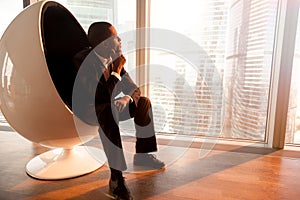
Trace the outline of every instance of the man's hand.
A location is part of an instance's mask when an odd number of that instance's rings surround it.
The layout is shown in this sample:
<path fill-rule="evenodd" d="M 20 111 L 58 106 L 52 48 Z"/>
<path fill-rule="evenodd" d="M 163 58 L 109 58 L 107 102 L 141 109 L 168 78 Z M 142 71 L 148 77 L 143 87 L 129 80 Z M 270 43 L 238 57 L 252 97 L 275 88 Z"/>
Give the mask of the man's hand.
<path fill-rule="evenodd" d="M 130 103 L 130 97 L 128 96 L 124 96 L 120 98 L 119 98 L 114 101 L 114 103 L 116 107 L 119 112 L 122 112 L 127 105 L 128 104 Z"/>
<path fill-rule="evenodd" d="M 122 69 L 123 69 L 126 62 L 126 61 L 125 57 L 121 54 L 121 55 L 114 59 L 112 65 L 112 71 L 117 72 L 115 73 L 121 74 Z"/>

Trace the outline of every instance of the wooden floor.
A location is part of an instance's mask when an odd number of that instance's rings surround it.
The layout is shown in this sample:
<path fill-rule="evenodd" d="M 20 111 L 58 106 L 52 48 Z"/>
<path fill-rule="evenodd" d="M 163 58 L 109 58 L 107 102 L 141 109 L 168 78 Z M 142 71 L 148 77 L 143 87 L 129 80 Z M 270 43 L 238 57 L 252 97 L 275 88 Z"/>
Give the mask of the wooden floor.
<path fill-rule="evenodd" d="M 249 146 L 233 146 L 217 144 L 211 152 L 204 158 L 200 158 L 199 144 L 193 143 L 182 156 L 175 159 L 173 163 L 170 162 L 165 170 L 145 173 L 127 173 L 125 174 L 128 185 L 135 199 L 140 200 L 145 199 L 150 200 L 172 200 L 217 199 L 268 200 L 266 199 L 279 200 L 285 199 L 290 200 L 295 200 L 300 199 L 300 152 L 294 151 L 281 150 L 277 151 L 269 149 L 257 148 Z M 8 130 L 0 132 L 0 200 L 36 199 L 44 199 L 94 200 L 98 199 L 105 200 L 110 198 L 106 196 L 108 189 L 109 172 L 107 166 L 105 166 L 87 175 L 71 179 L 55 181 L 46 181 L 34 179 L 28 176 L 25 171 L 25 166 L 28 161 L 36 155 L 46 151 L 47 149 L 31 143 L 12 131 Z M 165 148 L 168 143 L 159 139 L 159 149 Z M 180 151 L 181 147 L 167 145 L 175 152 Z M 125 147 L 134 146 L 130 140 L 124 142 Z M 99 142 L 95 138 L 94 144 Z"/>

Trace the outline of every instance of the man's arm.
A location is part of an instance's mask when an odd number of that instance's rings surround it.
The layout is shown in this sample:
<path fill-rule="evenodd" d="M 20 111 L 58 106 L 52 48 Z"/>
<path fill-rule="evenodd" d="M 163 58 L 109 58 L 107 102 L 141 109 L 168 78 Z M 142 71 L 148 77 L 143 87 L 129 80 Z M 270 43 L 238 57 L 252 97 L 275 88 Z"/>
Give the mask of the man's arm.
<path fill-rule="evenodd" d="M 122 77 L 122 81 L 123 93 L 126 95 L 132 96 L 131 97 L 137 106 L 137 102 L 138 102 L 141 95 L 141 91 L 140 90 L 131 78 L 127 72 L 125 72 Z"/>
<path fill-rule="evenodd" d="M 102 70 L 100 66 L 101 64 L 95 54 L 91 52 L 91 49 L 86 49 L 74 55 L 73 62 L 78 73 L 74 87 L 75 91 L 73 98 L 73 102 L 74 106 L 73 110 L 75 114 L 83 120 L 87 122 L 92 124 L 97 123 L 96 115 L 101 114 L 105 109 L 110 109 L 111 105 L 110 101 L 111 97 L 106 88 L 109 84 L 109 88 L 113 88 L 117 81 L 112 77 L 110 78 L 109 83 L 106 84 L 105 81 L 101 81 Z"/>

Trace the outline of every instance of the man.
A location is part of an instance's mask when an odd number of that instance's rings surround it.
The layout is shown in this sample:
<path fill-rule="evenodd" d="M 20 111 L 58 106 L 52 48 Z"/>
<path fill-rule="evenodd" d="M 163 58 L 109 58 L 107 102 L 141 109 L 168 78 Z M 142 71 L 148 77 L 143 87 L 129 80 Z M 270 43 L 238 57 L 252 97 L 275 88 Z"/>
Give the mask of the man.
<path fill-rule="evenodd" d="M 111 172 L 111 177 L 109 183 L 109 189 L 111 194 L 117 199 L 133 199 L 124 181 L 122 171 L 127 169 L 123 151 L 119 127 L 119 121 L 134 118 L 136 133 L 136 153 L 134 156 L 134 165 L 147 166 L 156 169 L 164 168 L 164 163 L 155 158 L 156 157 L 149 153 L 157 151 L 157 146 L 154 128 L 151 104 L 149 99 L 141 96 L 141 92 L 125 70 L 124 67 L 126 60 L 121 51 L 121 39 L 118 37 L 116 29 L 110 24 L 106 22 L 95 22 L 89 28 L 88 33 L 88 37 L 91 47 L 82 51 L 75 55 L 74 62 L 78 69 L 78 80 L 75 84 L 74 88 L 79 91 L 77 96 L 73 96 L 73 109 L 74 113 L 87 123 L 99 125 L 99 133 Z M 121 92 L 126 95 L 120 96 Z"/>

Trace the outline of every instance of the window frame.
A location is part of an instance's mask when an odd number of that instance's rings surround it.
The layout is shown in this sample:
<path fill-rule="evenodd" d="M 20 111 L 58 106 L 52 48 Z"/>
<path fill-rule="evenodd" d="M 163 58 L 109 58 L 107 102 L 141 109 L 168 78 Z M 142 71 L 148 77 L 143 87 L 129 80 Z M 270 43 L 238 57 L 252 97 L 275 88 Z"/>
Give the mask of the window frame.
<path fill-rule="evenodd" d="M 275 37 L 270 84 L 269 99 L 269 106 L 267 116 L 266 138 L 263 144 L 266 147 L 283 149 L 285 145 L 286 126 L 288 110 L 290 88 L 292 73 L 294 51 L 296 36 L 300 0 L 278 0 L 277 20 L 275 33 Z M 137 41 L 136 64 L 137 67 L 136 72 L 136 76 L 137 84 L 146 83 L 149 79 L 149 68 L 150 58 L 149 43 L 150 11 L 151 0 L 136 0 L 136 29 L 142 29 L 147 31 L 137 31 Z M 149 89 L 147 85 L 143 85 L 142 89 L 142 95 L 149 96 Z M 23 0 L 24 8 L 30 4 L 39 1 L 37 0 Z M 237 142 L 240 140 L 233 140 Z"/>
<path fill-rule="evenodd" d="M 269 106 L 267 115 L 266 136 L 263 146 L 282 149 L 285 145 L 286 123 L 288 111 L 288 107 L 292 70 L 294 47 L 296 36 L 299 7 L 299 0 L 279 0 L 277 14 L 274 47 L 271 73 L 269 97 Z M 151 0 L 137 0 L 137 28 L 150 28 L 150 8 Z M 150 54 L 148 48 L 138 49 L 137 54 L 137 66 L 149 66 Z M 145 83 L 149 78 L 149 69 L 147 68 L 142 72 L 137 69 L 137 77 L 138 83 Z M 139 35 L 137 41 L 139 41 L 139 36 L 144 41 L 143 45 L 147 47 L 149 40 L 149 33 L 145 32 L 143 36 Z M 149 93 L 147 86 L 143 88 L 145 96 Z"/>

